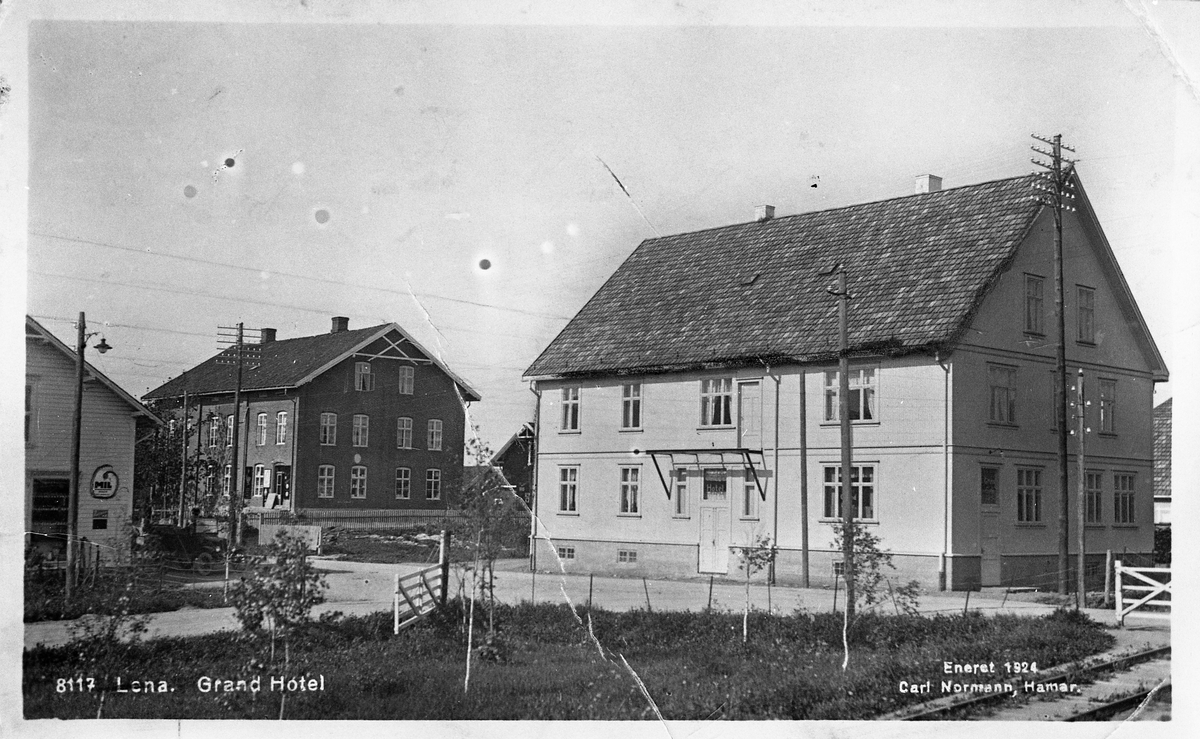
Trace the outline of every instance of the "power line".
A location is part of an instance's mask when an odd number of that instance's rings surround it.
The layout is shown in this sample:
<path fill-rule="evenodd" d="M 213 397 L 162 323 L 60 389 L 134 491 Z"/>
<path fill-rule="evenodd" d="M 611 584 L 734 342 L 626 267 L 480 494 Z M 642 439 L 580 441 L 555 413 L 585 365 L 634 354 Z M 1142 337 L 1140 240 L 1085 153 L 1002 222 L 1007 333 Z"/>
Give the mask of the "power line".
<path fill-rule="evenodd" d="M 144 255 L 148 255 L 219 267 L 252 273 L 257 275 L 266 274 L 293 278 L 357 289 L 366 289 L 408 297 L 413 296 L 506 311 L 532 316 L 565 320 L 570 320 L 566 316 L 503 306 L 430 293 L 410 293 L 389 288 L 349 283 L 328 278 L 214 261 L 201 258 L 140 249 L 116 244 L 31 230 L 30 234 L 67 242 L 97 246 Z"/>

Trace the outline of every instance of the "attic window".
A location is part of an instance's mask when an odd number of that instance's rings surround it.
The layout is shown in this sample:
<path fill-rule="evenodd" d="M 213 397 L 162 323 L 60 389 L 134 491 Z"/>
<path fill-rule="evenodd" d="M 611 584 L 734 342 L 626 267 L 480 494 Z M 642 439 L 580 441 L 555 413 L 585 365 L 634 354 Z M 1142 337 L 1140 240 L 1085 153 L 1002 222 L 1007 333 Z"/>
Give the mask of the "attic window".
<path fill-rule="evenodd" d="M 743 276 L 743 279 L 741 281 L 741 285 L 745 286 L 749 286 L 754 284 L 760 275 L 762 273 L 756 272 L 751 275 Z"/>

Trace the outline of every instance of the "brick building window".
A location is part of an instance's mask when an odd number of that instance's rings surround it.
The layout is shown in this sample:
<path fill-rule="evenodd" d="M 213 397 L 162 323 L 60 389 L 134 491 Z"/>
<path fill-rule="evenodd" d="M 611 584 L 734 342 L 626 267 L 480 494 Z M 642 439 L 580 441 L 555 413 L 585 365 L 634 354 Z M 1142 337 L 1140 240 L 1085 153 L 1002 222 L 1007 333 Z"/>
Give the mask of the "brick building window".
<path fill-rule="evenodd" d="M 360 465 L 356 465 L 351 467 L 350 497 L 354 499 L 366 499 L 366 489 L 367 467 Z"/>
<path fill-rule="evenodd" d="M 443 422 L 438 419 L 432 419 L 428 421 L 427 434 L 427 449 L 433 451 L 441 451 L 443 439 Z"/>
<path fill-rule="evenodd" d="M 335 468 L 333 465 L 320 465 L 318 468 L 317 491 L 318 498 L 334 498 Z"/>
<path fill-rule="evenodd" d="M 397 419 L 397 449 L 411 449 L 413 444 L 413 419 L 408 417 L 401 417 Z"/>
<path fill-rule="evenodd" d="M 395 483 L 395 497 L 398 499 L 410 500 L 411 494 L 411 469 L 406 467 L 398 467 L 396 470 Z"/>
<path fill-rule="evenodd" d="M 415 368 L 408 366 L 399 366 L 399 394 L 412 395 L 414 391 Z"/>
<path fill-rule="evenodd" d="M 265 412 L 257 414 L 257 439 L 256 443 L 259 447 L 265 445 L 267 441 L 267 415 Z"/>
<path fill-rule="evenodd" d="M 441 494 L 442 472 L 438 469 L 428 469 L 426 473 L 425 492 L 426 499 L 433 500 L 440 500 Z"/>
<path fill-rule="evenodd" d="M 328 412 L 325 412 L 320 414 L 320 421 L 319 444 L 325 446 L 335 446 L 337 433 L 337 414 Z"/>
<path fill-rule="evenodd" d="M 276 416 L 276 427 L 275 442 L 278 446 L 286 443 L 288 415 L 287 411 L 279 411 Z"/>
<path fill-rule="evenodd" d="M 352 446 L 357 447 L 367 447 L 369 439 L 369 416 L 364 414 L 356 414 L 353 416 L 352 439 Z"/>
<path fill-rule="evenodd" d="M 369 362 L 355 362 L 355 391 L 372 391 L 374 388 L 374 376 Z"/>

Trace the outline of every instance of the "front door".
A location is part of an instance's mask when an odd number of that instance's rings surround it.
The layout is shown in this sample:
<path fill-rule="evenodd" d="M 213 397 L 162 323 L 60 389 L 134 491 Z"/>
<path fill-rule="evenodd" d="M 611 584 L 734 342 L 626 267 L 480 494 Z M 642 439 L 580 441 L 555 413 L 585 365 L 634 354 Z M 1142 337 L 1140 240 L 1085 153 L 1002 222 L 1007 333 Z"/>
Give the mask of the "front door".
<path fill-rule="evenodd" d="M 274 468 L 274 484 L 273 491 L 276 495 L 276 501 L 287 502 L 290 497 L 290 466 L 279 465 Z"/>
<path fill-rule="evenodd" d="M 727 574 L 729 565 L 730 515 L 728 489 L 728 472 L 724 469 L 703 469 L 703 486 L 700 499 L 699 571 L 703 573 Z"/>

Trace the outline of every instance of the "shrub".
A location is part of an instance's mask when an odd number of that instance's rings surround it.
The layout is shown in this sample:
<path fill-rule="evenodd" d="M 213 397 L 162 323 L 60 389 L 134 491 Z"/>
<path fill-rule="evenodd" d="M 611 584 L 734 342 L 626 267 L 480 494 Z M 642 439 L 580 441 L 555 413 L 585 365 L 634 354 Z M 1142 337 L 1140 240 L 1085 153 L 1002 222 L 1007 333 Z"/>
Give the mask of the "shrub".
<path fill-rule="evenodd" d="M 328 587 L 322 576 L 307 559 L 308 552 L 306 542 L 284 530 L 280 530 L 265 557 L 255 557 L 249 575 L 231 588 L 231 597 L 238 620 L 246 631 L 257 632 L 265 625 L 273 637 L 276 632 L 286 633 L 293 627 L 309 620 L 311 607 L 324 602 L 323 590 Z"/>

